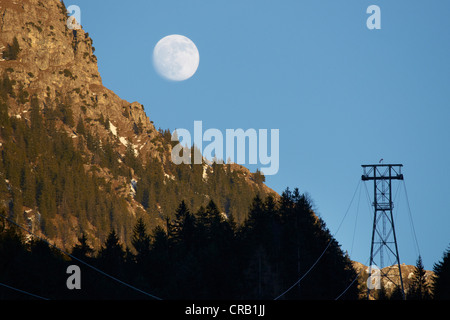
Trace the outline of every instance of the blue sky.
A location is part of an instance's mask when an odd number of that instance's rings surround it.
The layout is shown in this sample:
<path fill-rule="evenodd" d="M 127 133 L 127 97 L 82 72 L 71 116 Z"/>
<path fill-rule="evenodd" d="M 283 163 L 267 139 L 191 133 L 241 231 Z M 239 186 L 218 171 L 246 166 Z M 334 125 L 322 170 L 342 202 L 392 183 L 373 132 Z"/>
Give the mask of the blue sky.
<path fill-rule="evenodd" d="M 150 119 L 163 129 L 185 128 L 192 131 L 194 120 L 202 120 L 204 129 L 280 129 L 280 168 L 277 175 L 267 177 L 266 184 L 280 193 L 287 187 L 299 189 L 310 194 L 318 213 L 325 221 L 331 232 L 335 233 L 346 211 L 362 173 L 361 164 L 377 163 L 381 157 L 388 163 L 402 163 L 416 233 L 425 267 L 430 270 L 450 243 L 450 208 L 448 202 L 450 191 L 450 61 L 450 23 L 448 16 L 450 5 L 449 1 L 323 0 L 319 1 L 209 0 L 111 1 L 65 0 L 67 6 L 74 4 L 80 7 L 83 27 L 93 38 L 103 83 L 125 100 L 142 102 Z M 152 50 L 160 39 L 171 34 L 181 34 L 193 40 L 200 51 L 200 67 L 192 78 L 183 82 L 168 82 L 155 73 L 152 62 Z M 364 188 L 362 192 L 358 211 L 359 191 L 336 237 L 343 249 L 351 253 L 351 258 L 364 263 L 368 260 L 372 222 Z M 415 264 L 418 254 L 413 242 L 404 192 L 399 194 L 395 214 L 401 263 Z M 366 27 L 367 7 L 373 4 L 381 7 L 381 30 L 370 30 Z"/>

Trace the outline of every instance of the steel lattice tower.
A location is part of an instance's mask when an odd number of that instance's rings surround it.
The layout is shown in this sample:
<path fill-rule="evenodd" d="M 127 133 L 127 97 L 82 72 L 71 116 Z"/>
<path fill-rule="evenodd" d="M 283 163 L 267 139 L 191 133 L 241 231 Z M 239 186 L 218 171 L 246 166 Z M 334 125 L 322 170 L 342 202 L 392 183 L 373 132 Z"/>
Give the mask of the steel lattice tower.
<path fill-rule="evenodd" d="M 369 272 L 370 274 L 373 266 L 379 267 L 381 279 L 386 279 L 395 286 L 400 288 L 403 298 L 405 298 L 402 276 L 393 216 L 393 210 L 394 204 L 392 200 L 392 180 L 403 180 L 403 176 L 401 172 L 402 164 L 378 164 L 374 165 L 362 165 L 363 169 L 362 181 L 373 180 L 373 205 L 374 211 L 370 255 Z M 369 300 L 371 289 L 368 285 L 367 294 Z"/>

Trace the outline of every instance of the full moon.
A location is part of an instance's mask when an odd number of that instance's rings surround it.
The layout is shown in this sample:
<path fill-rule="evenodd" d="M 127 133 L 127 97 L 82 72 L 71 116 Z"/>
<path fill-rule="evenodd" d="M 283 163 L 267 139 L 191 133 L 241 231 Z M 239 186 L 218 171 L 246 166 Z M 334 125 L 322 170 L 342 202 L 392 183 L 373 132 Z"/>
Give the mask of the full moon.
<path fill-rule="evenodd" d="M 161 39 L 156 45 L 153 52 L 153 61 L 156 71 L 163 77 L 169 80 L 176 81 L 183 81 L 192 77 L 196 72 L 198 68 L 200 59 L 198 50 L 195 44 L 187 37 L 180 35 L 170 35 Z"/>

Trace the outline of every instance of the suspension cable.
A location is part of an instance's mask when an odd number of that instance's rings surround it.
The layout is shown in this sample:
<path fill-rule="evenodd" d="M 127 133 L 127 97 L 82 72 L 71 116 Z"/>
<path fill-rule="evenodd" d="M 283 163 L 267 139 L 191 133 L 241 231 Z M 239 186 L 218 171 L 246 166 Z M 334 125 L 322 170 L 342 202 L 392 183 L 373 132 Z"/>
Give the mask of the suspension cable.
<path fill-rule="evenodd" d="M 360 186 L 361 181 L 362 180 L 358 179 L 359 180 L 356 188 L 353 194 L 352 198 L 348 207 L 337 229 L 335 233 L 331 238 L 327 245 L 323 251 L 317 259 L 305 273 L 286 290 L 273 300 L 277 300 L 288 292 L 302 281 L 310 272 L 317 264 L 321 259 L 330 246 L 333 241 L 335 240 L 334 238 L 338 232 L 348 213 L 355 197 L 357 191 Z"/>
<path fill-rule="evenodd" d="M 403 180 L 403 183 L 405 194 L 407 205 L 410 222 L 411 228 L 413 232 L 413 236 L 415 243 L 419 256 L 421 255 L 420 250 L 420 249 L 413 221 L 412 214 L 410 206 L 408 194 L 407 192 L 405 180 Z"/>
<path fill-rule="evenodd" d="M 0 283 L 0 286 L 2 286 L 18 292 L 34 297 L 38 299 L 45 300 L 50 300 L 50 299 L 34 294 L 17 288 L 7 285 L 3 283 Z"/>

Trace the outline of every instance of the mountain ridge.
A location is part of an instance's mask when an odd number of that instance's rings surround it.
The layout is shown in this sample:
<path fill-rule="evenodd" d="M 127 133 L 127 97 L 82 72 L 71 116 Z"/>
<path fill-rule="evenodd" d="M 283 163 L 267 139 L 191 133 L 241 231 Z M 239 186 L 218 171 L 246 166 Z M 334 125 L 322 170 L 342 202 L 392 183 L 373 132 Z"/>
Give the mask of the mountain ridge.
<path fill-rule="evenodd" d="M 407 265 L 403 262 L 400 266 L 405 294 L 408 294 L 412 281 L 416 267 L 412 265 Z M 368 277 L 368 273 L 369 267 L 357 261 L 352 261 L 353 267 L 358 274 L 360 274 L 358 281 L 360 289 L 365 288 L 367 281 Z M 383 287 L 386 291 L 387 295 L 391 295 L 395 288 L 395 284 L 384 277 L 382 277 L 381 283 Z M 382 274 L 388 274 L 392 277 L 398 277 L 398 268 L 396 264 L 391 266 L 387 266 L 381 269 Z M 425 272 L 424 276 L 426 285 L 431 288 L 433 284 L 434 271 L 428 270 L 424 270 Z M 366 294 L 365 290 L 361 290 L 361 292 L 364 296 Z"/>

